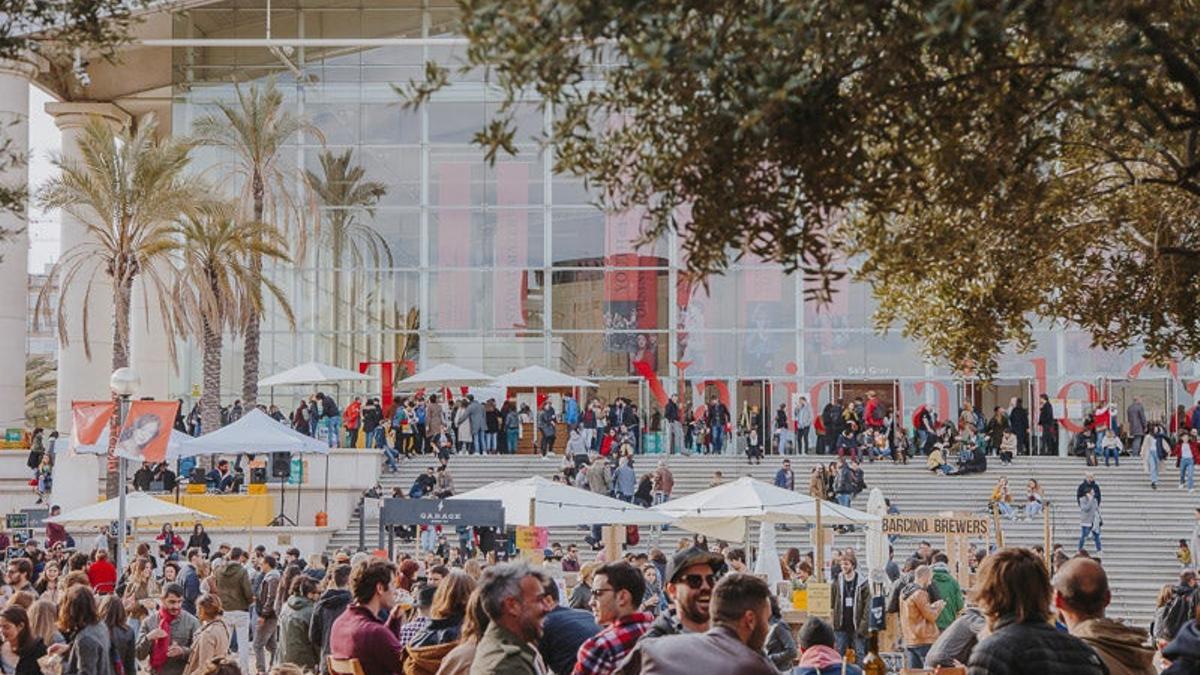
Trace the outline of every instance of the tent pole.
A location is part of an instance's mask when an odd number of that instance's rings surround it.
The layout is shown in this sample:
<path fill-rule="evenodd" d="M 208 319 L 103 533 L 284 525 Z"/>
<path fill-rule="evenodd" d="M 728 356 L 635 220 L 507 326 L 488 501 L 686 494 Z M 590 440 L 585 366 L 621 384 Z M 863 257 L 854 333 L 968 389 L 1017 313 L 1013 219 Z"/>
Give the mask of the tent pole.
<path fill-rule="evenodd" d="M 330 453 L 325 454 L 325 460 L 324 492 L 324 503 L 323 510 L 327 515 L 328 511 L 329 483 L 329 475 Z"/>
<path fill-rule="evenodd" d="M 825 581 L 824 568 L 824 549 L 823 551 L 824 536 L 822 526 L 822 499 L 817 498 L 815 502 L 815 527 L 816 537 L 814 558 L 816 563 L 816 568 L 815 573 L 820 581 Z"/>
<path fill-rule="evenodd" d="M 540 407 L 538 399 L 538 390 L 536 386 L 533 389 L 534 398 L 533 415 L 533 454 L 539 454 L 539 448 L 538 441 L 539 433 Z"/>

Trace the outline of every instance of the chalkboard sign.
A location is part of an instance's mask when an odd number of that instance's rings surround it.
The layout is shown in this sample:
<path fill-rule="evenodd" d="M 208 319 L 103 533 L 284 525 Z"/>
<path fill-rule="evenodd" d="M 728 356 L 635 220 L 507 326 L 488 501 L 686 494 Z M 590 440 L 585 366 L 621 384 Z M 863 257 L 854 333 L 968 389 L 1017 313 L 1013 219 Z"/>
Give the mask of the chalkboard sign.
<path fill-rule="evenodd" d="M 27 517 L 27 522 L 25 526 L 30 528 L 37 529 L 44 527 L 45 521 L 49 516 L 49 509 L 45 507 L 26 507 L 21 510 Z"/>
<path fill-rule="evenodd" d="M 21 513 L 10 513 L 5 515 L 5 521 L 6 529 L 13 530 L 27 528 L 28 526 L 29 515 L 23 512 Z"/>

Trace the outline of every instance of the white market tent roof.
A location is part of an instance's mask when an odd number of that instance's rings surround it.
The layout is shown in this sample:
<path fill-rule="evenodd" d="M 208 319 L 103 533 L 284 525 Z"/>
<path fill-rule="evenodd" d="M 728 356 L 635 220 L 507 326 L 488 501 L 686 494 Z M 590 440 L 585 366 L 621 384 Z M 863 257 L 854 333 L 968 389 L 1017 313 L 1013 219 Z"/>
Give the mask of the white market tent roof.
<path fill-rule="evenodd" d="M 494 386 L 498 387 L 522 389 L 541 389 L 597 387 L 595 383 L 562 373 L 540 366 L 534 365 L 498 376 L 494 381 Z"/>
<path fill-rule="evenodd" d="M 255 408 L 246 413 L 238 420 L 217 430 L 199 437 L 189 439 L 182 444 L 183 456 L 230 453 L 307 452 L 328 453 L 330 449 L 327 443 L 300 433 L 278 422 L 259 409 Z"/>
<path fill-rule="evenodd" d="M 183 443 L 193 439 L 187 434 L 172 428 L 167 446 L 165 459 L 169 461 L 177 460 L 188 455 L 183 449 Z M 97 440 L 94 444 L 76 446 L 75 453 L 80 454 L 106 455 L 108 450 L 110 427 L 106 425 Z M 132 457 L 137 461 L 141 457 Z"/>
<path fill-rule="evenodd" d="M 429 387 L 457 387 L 490 386 L 493 382 L 493 378 L 483 373 L 460 367 L 452 364 L 442 363 L 426 369 L 399 382 L 396 387 L 408 390 Z"/>
<path fill-rule="evenodd" d="M 201 520 L 216 520 L 217 516 L 162 500 L 143 492 L 130 492 L 126 499 L 126 515 L 128 519 L 139 524 L 154 525 Z M 115 498 L 75 509 L 47 519 L 50 522 L 80 526 L 106 525 L 119 519 L 119 499 Z"/>
<path fill-rule="evenodd" d="M 551 481 L 539 476 L 513 481 L 497 481 L 468 492 L 452 496 L 449 500 L 462 499 L 497 500 L 503 503 L 507 526 L 535 526 L 544 527 L 590 525 L 651 525 L 672 523 L 674 518 L 632 504 L 568 485 Z M 530 517 L 531 503 L 533 514 L 532 523 Z"/>
<path fill-rule="evenodd" d="M 677 518 L 676 524 L 685 529 L 728 541 L 745 542 L 750 521 L 816 525 L 816 502 L 815 498 L 748 477 L 744 477 L 696 493 L 660 504 L 652 509 Z M 831 502 L 821 501 L 822 525 L 857 525 L 879 522 L 879 517 Z"/>
<path fill-rule="evenodd" d="M 377 379 L 372 376 L 322 363 L 312 361 L 279 373 L 275 374 L 258 381 L 258 386 L 265 387 L 333 383 L 352 381 L 370 381 Z"/>

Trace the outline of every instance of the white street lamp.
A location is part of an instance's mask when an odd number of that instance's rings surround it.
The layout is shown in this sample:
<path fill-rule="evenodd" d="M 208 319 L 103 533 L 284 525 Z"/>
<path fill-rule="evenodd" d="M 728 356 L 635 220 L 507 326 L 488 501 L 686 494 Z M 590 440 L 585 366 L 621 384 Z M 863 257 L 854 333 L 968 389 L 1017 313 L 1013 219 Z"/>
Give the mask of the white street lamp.
<path fill-rule="evenodd" d="M 140 384 L 140 378 L 133 368 L 123 367 L 114 371 L 110 378 L 110 390 L 118 398 L 117 415 L 117 430 L 124 426 L 130 405 L 130 399 L 136 392 Z M 127 526 L 126 506 L 127 502 L 127 488 L 126 465 L 124 458 L 116 456 L 114 451 L 113 459 L 117 462 L 118 474 L 118 492 L 119 508 L 116 556 L 117 575 L 123 574 L 125 562 L 125 546 Z M 118 431 L 110 431 L 110 448 L 115 449 L 118 439 Z"/>

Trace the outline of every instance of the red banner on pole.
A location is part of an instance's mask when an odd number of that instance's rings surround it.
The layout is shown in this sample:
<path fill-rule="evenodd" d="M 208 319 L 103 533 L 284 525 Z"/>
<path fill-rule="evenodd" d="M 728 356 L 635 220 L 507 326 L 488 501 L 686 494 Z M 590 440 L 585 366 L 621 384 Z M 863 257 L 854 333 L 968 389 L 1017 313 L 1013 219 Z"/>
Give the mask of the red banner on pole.
<path fill-rule="evenodd" d="M 114 410 L 114 401 L 80 401 L 72 402 L 72 449 L 80 445 L 91 445 L 96 443 L 104 429 L 108 425 Z"/>
<path fill-rule="evenodd" d="M 120 433 L 116 448 L 117 455 L 131 460 L 158 463 L 165 460 L 168 442 L 178 407 L 178 401 L 139 401 L 132 402 L 130 409 Z"/>

